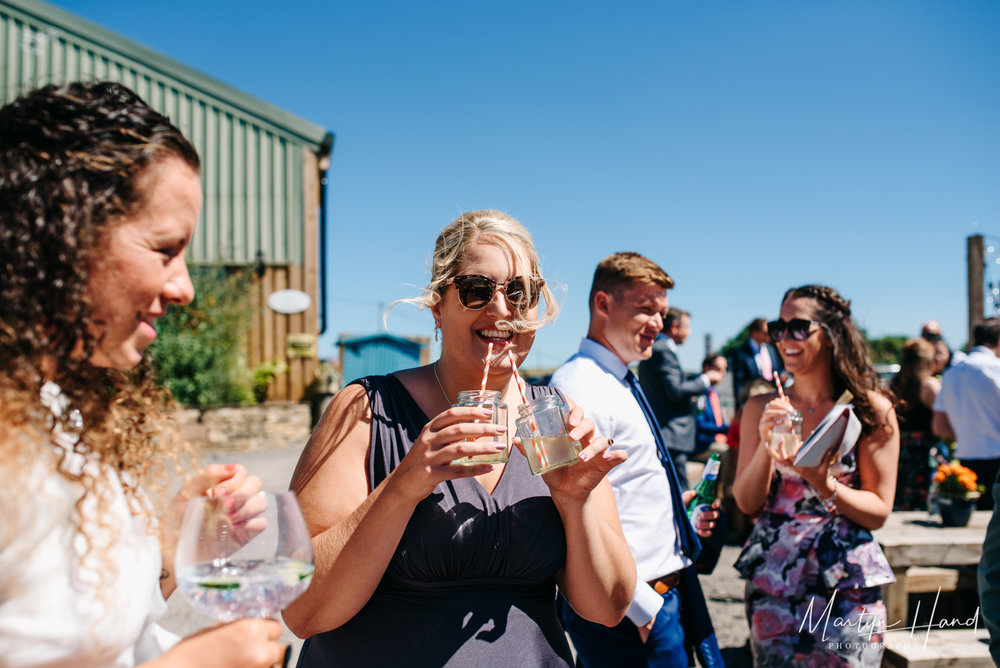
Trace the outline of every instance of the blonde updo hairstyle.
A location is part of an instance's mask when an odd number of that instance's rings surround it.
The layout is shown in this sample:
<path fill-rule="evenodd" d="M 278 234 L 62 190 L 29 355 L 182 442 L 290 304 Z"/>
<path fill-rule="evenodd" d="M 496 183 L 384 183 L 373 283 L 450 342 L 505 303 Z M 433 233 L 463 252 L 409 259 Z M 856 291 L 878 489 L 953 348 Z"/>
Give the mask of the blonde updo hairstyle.
<path fill-rule="evenodd" d="M 470 247 L 478 243 L 492 244 L 506 251 L 513 259 L 517 275 L 542 278 L 540 260 L 529 232 L 521 223 L 502 211 L 486 209 L 464 213 L 447 225 L 438 235 L 430 264 L 430 281 L 420 297 L 400 300 L 390 305 L 389 309 L 400 303 L 413 303 L 422 308 L 431 308 L 440 302 L 450 285 L 449 281 L 457 275 Z M 520 311 L 514 310 L 515 316 L 509 320 L 496 323 L 500 328 L 508 327 L 516 332 L 525 332 L 538 329 L 555 320 L 561 307 L 546 282 L 539 291 L 545 303 L 545 310 L 536 321 L 528 321 Z M 532 299 L 530 282 L 526 282 L 525 288 Z"/>

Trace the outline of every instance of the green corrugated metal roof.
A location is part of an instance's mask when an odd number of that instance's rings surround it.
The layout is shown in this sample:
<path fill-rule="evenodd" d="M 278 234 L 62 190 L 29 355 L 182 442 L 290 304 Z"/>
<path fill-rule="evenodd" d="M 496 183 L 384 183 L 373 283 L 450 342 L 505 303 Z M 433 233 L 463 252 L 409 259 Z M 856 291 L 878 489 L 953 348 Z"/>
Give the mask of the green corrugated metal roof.
<path fill-rule="evenodd" d="M 189 261 L 195 264 L 223 263 L 245 265 L 255 263 L 259 252 L 267 265 L 304 264 L 306 253 L 315 253 L 315 240 L 304 237 L 305 206 L 303 169 L 305 152 L 322 153 L 331 150 L 332 133 L 166 57 L 150 49 L 39 0 L 0 0 L 0 104 L 40 85 L 78 79 L 107 79 L 124 83 L 172 121 L 192 141 L 202 157 L 202 180 L 205 196 L 202 219 L 189 250 Z"/>
<path fill-rule="evenodd" d="M 24 18 L 55 25 L 60 29 L 93 43 L 102 49 L 141 64 L 159 74 L 174 79 L 188 87 L 200 97 L 211 99 L 222 108 L 229 107 L 234 112 L 251 116 L 265 123 L 276 126 L 298 139 L 318 147 L 329 133 L 323 128 L 217 80 L 151 49 L 61 9 L 40 0 L 0 0 L 0 5 L 7 7 L 13 14 L 22 13 Z M 0 49 L 5 58 L 10 56 L 6 49 Z M 14 96 L 7 95 L 7 100 Z"/>

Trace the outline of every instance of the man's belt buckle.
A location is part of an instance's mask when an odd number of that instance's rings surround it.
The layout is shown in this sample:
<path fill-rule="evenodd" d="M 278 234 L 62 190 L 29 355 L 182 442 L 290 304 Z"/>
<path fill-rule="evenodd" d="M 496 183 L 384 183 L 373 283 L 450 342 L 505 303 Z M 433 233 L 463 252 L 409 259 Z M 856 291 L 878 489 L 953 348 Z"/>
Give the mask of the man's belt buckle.
<path fill-rule="evenodd" d="M 650 581 L 648 583 L 657 593 L 661 595 L 665 594 L 679 585 L 680 577 L 678 572 L 675 572 Z"/>

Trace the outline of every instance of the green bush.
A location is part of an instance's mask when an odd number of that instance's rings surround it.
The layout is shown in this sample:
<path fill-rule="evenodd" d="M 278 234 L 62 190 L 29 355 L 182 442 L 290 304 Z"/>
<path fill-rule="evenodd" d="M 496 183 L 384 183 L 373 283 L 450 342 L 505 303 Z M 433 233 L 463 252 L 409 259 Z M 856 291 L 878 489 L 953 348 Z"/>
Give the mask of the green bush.
<path fill-rule="evenodd" d="M 247 366 L 247 340 L 251 322 L 249 317 L 251 273 L 245 270 L 232 271 L 222 267 L 199 267 L 191 269 L 191 276 L 196 292 L 195 299 L 186 307 L 173 307 L 157 321 L 158 338 L 150 349 L 153 365 L 162 383 L 168 387 L 177 401 L 188 408 L 232 404 L 254 404 L 250 370 Z"/>
<path fill-rule="evenodd" d="M 280 358 L 276 358 L 262 363 L 253 369 L 251 379 L 251 385 L 256 402 L 264 402 L 267 396 L 268 388 L 273 380 L 279 375 L 288 371 L 288 366 L 286 362 Z"/>

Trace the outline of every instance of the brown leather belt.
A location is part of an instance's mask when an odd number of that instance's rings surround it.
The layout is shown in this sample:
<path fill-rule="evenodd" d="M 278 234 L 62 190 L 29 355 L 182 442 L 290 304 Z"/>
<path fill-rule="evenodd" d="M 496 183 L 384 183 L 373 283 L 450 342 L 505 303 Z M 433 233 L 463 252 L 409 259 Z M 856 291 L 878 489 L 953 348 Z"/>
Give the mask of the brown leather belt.
<path fill-rule="evenodd" d="M 647 583 L 659 594 L 664 594 L 675 588 L 679 585 L 680 579 L 679 572 L 673 572 L 673 573 L 651 580 Z"/>

